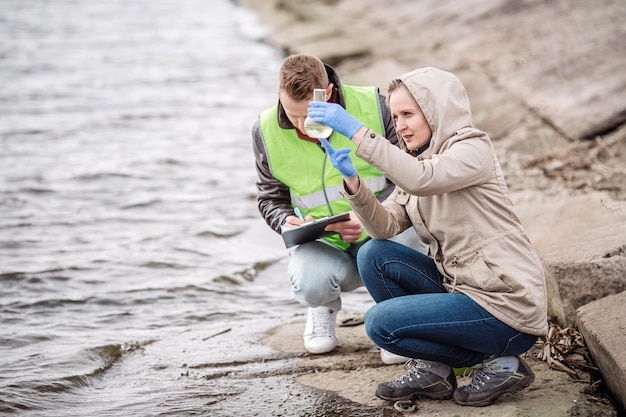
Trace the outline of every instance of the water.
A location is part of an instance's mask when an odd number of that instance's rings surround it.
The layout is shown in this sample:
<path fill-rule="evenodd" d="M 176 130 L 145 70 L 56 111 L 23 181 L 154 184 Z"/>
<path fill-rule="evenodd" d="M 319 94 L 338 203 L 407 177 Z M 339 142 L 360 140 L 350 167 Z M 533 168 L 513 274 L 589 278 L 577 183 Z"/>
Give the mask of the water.
<path fill-rule="evenodd" d="M 302 313 L 291 298 L 283 275 L 285 251 L 262 221 L 256 207 L 250 128 L 260 111 L 275 101 L 275 77 L 283 55 L 256 40 L 262 30 L 252 14 L 227 0 L 28 0 L 1 0 L 0 11 L 0 289 L 0 415 L 69 416 L 202 415 L 251 415 L 251 401 L 269 389 L 292 390 L 284 379 L 272 377 L 278 365 L 262 361 L 274 353 L 258 343 L 258 331 Z M 255 404 L 255 415 L 272 415 L 282 399 L 265 399 L 266 410 Z M 249 384 L 249 375 L 266 375 L 261 386 Z M 257 279 L 264 270 L 271 279 L 263 282 Z"/>
<path fill-rule="evenodd" d="M 304 128 L 306 133 L 309 137 L 318 138 L 328 138 L 332 133 L 333 129 L 323 124 L 315 122 L 307 116 L 304 123 Z M 326 89 L 314 89 L 313 94 L 313 101 L 326 101 Z"/>
<path fill-rule="evenodd" d="M 305 129 L 306 133 L 309 137 L 318 138 L 327 138 L 333 133 L 333 129 L 323 124 L 317 123 L 310 120 L 307 118 L 305 121 Z"/>

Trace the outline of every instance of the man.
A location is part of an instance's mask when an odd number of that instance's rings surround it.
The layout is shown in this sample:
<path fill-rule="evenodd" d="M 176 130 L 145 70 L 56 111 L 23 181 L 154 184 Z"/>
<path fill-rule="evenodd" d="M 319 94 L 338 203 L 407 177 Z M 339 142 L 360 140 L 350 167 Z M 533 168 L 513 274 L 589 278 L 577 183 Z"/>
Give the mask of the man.
<path fill-rule="evenodd" d="M 306 221 L 350 211 L 349 203 L 339 194 L 342 177 L 331 165 L 317 138 L 307 137 L 304 126 L 308 105 L 313 98 L 313 89 L 326 89 L 326 101 L 339 104 L 360 120 L 368 120 L 368 126 L 397 146 L 397 138 L 391 117 L 384 98 L 375 87 L 342 85 L 335 70 L 314 56 L 298 54 L 286 57 L 279 71 L 279 102 L 262 112 L 252 131 L 257 173 L 257 197 L 259 210 L 270 227 L 279 234 L 283 228 L 299 227 L 304 221 L 293 211 L 298 208 Z M 356 252 L 368 237 L 352 212 L 350 220 L 328 226 L 325 230 L 337 232 L 323 239 L 302 244 L 290 250 L 288 269 L 293 294 L 300 303 L 308 307 L 308 312 L 304 335 L 304 347 L 313 354 L 328 353 L 336 348 L 335 325 L 337 313 L 341 308 L 341 292 L 353 290 L 363 285 L 356 267 Z M 393 185 L 372 166 L 355 157 L 360 176 L 383 200 L 392 191 Z M 328 140 L 338 147 L 354 147 L 350 139 L 334 131 Z"/>

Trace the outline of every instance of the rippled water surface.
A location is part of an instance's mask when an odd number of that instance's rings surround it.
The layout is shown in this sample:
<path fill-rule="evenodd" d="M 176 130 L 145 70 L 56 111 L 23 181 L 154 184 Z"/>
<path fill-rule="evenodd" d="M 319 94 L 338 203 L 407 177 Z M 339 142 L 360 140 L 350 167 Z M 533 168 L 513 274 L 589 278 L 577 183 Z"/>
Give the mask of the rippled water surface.
<path fill-rule="evenodd" d="M 281 53 L 254 40 L 261 30 L 253 15 L 227 0 L 1 0 L 0 7 L 0 327 L 0 413 L 46 416 L 161 415 L 249 415 L 215 406 L 226 398 L 258 395 L 223 365 L 262 357 L 265 349 L 252 341 L 254 332 L 292 310 L 293 302 L 279 282 L 256 282 L 257 273 L 284 257 L 283 249 L 269 244 L 255 232 L 265 227 L 256 208 L 250 128 L 259 111 L 275 100 L 275 75 L 282 58 Z M 252 364 L 245 372 L 256 372 Z"/>

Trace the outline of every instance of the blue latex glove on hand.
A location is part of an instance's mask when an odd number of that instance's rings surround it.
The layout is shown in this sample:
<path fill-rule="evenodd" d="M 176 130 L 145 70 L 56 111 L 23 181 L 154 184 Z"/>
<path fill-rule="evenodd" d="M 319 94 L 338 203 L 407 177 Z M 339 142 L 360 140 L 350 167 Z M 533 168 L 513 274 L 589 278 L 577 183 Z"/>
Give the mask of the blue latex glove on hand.
<path fill-rule="evenodd" d="M 309 118 L 318 123 L 325 124 L 341 134 L 351 139 L 355 134 L 363 125 L 363 124 L 350 115 L 345 109 L 338 104 L 318 101 L 309 102 L 308 113 Z"/>
<path fill-rule="evenodd" d="M 357 171 L 354 167 L 351 160 L 349 153 L 352 151 L 348 148 L 346 148 L 335 150 L 325 138 L 319 138 L 319 140 L 322 145 L 326 150 L 329 156 L 331 163 L 343 176 L 347 178 L 352 176 L 357 175 Z"/>

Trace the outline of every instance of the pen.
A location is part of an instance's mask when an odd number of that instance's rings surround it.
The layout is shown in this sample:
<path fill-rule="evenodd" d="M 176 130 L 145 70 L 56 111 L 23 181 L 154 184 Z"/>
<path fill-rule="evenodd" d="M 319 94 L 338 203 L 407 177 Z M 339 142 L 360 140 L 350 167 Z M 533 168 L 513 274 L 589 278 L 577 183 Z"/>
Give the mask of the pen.
<path fill-rule="evenodd" d="M 295 213 L 300 220 L 304 221 L 304 217 L 303 217 L 301 212 L 299 208 L 297 207 L 295 207 L 294 210 Z"/>

